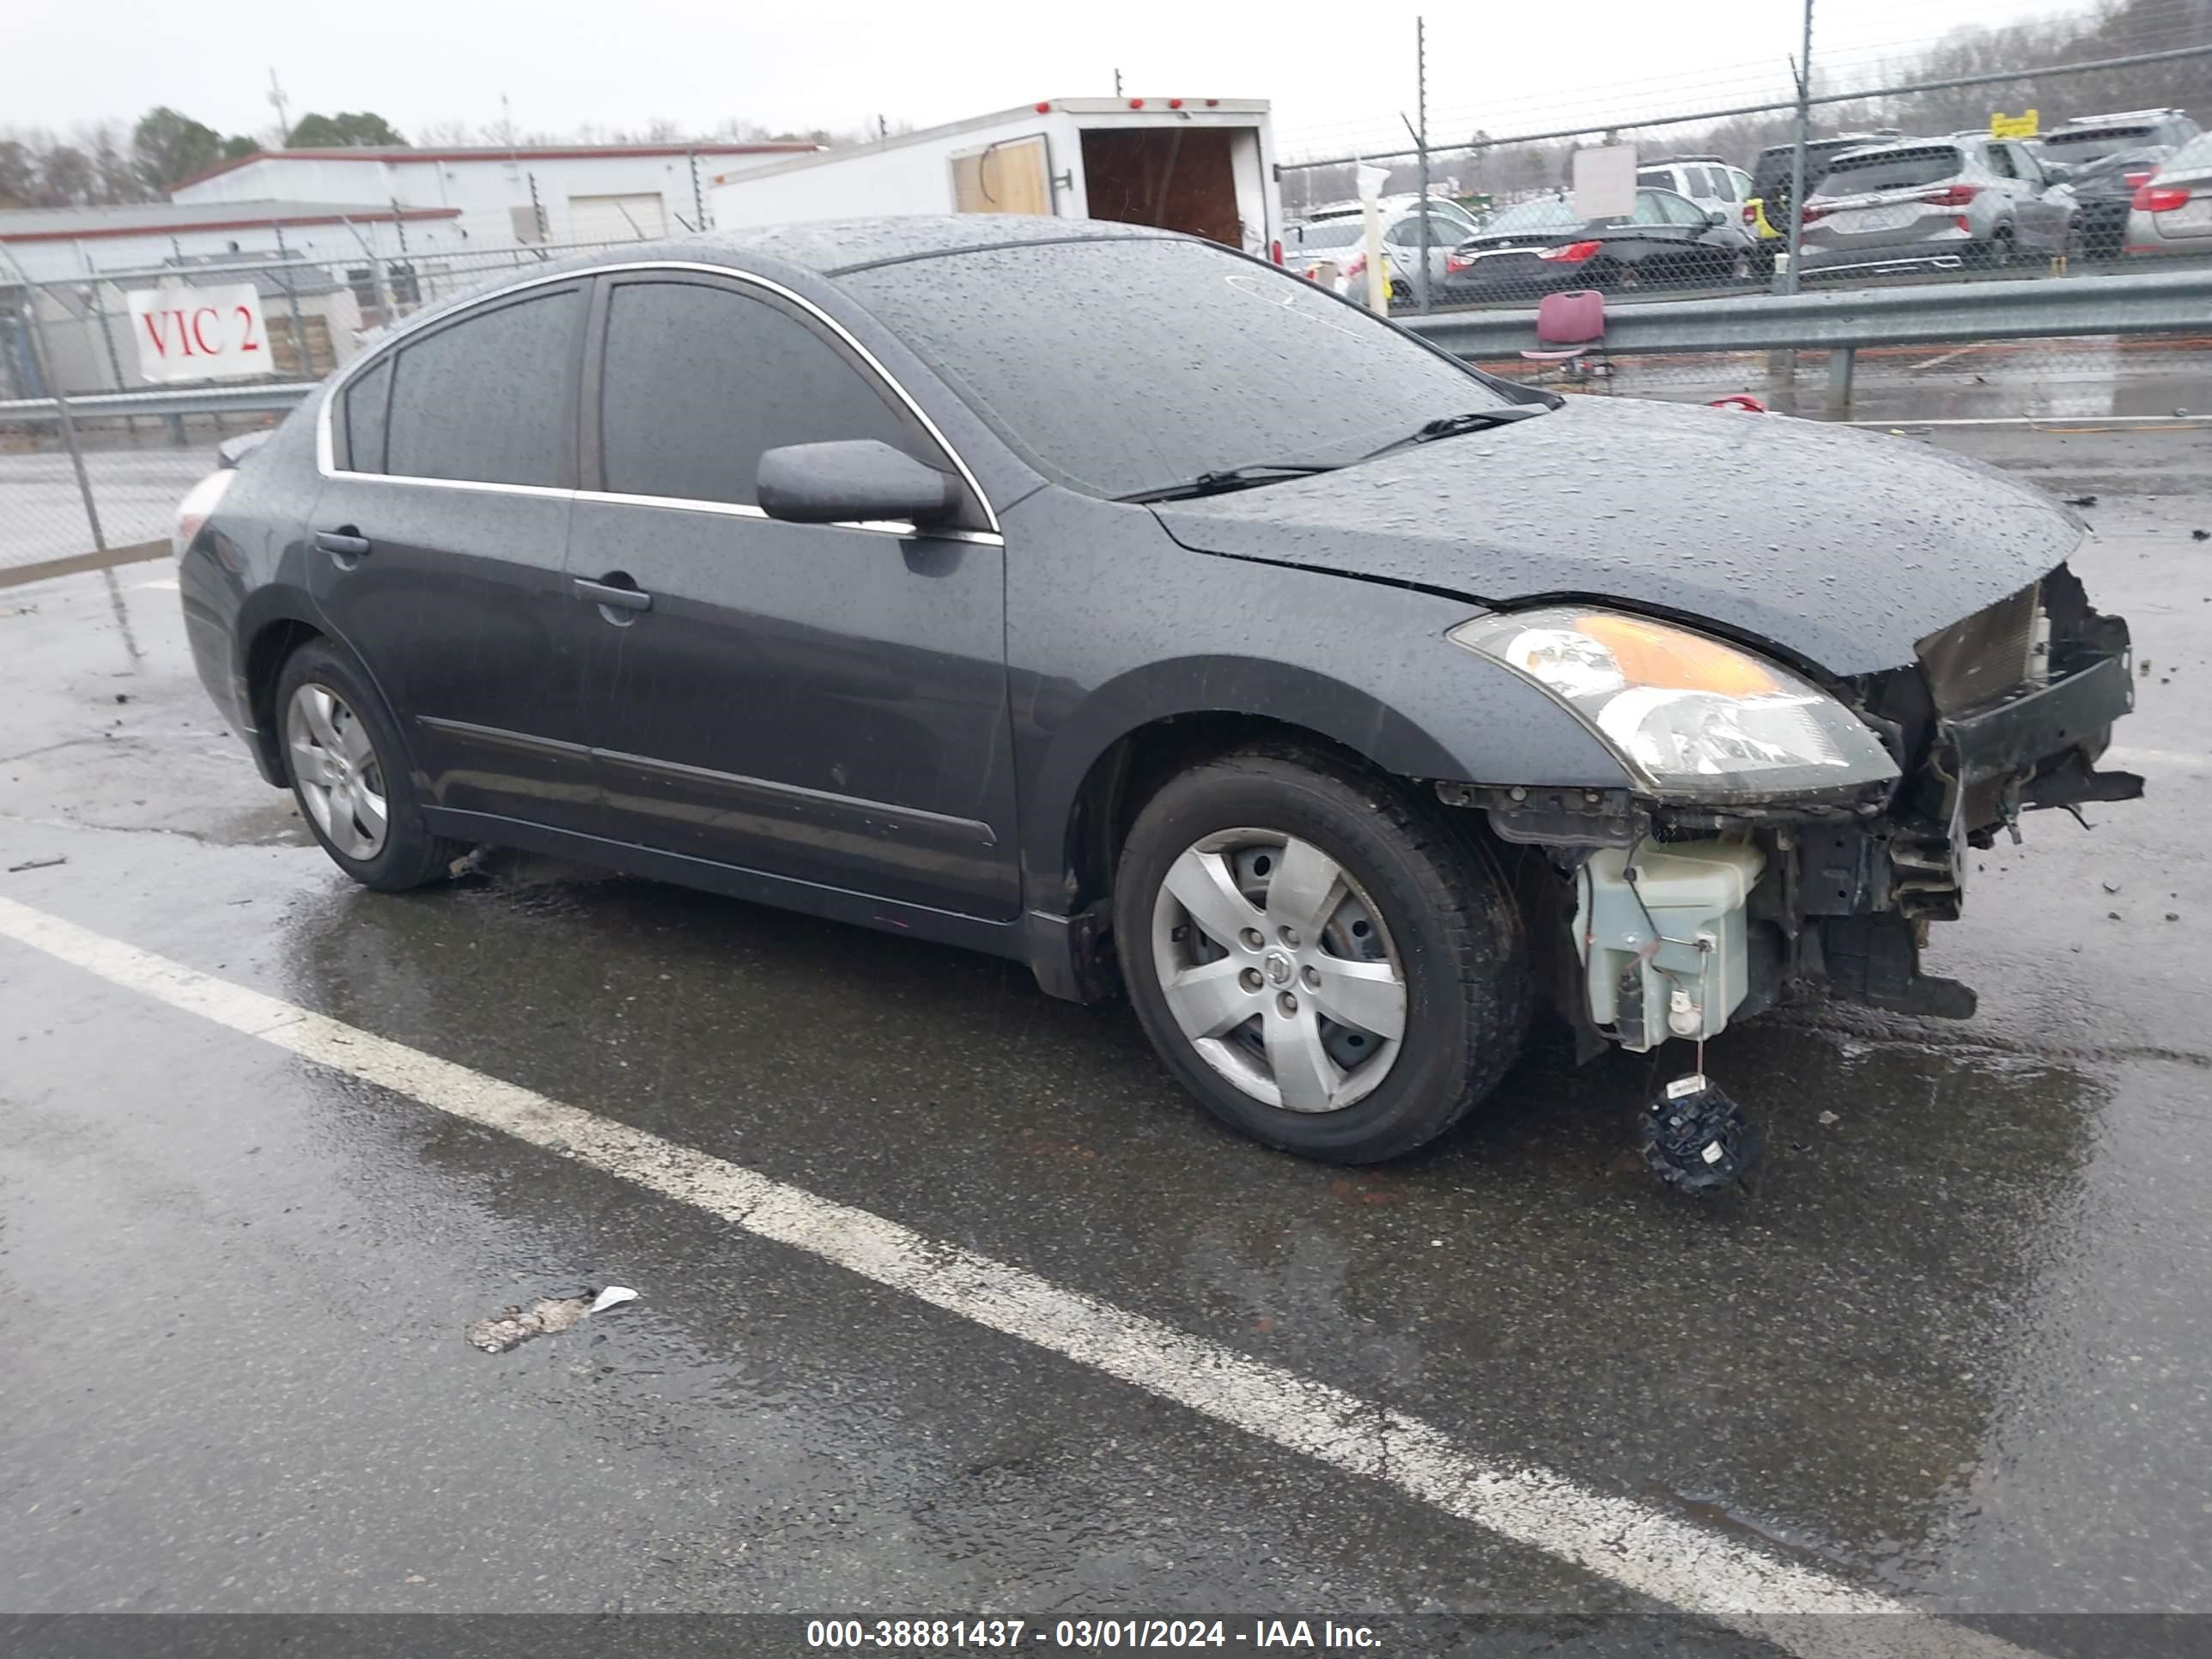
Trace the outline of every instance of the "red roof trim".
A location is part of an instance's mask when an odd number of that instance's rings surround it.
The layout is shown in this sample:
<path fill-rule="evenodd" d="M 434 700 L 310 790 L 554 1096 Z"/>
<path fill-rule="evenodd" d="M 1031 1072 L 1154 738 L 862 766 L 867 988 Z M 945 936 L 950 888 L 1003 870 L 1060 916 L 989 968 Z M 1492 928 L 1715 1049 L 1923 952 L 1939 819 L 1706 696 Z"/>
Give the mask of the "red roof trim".
<path fill-rule="evenodd" d="M 210 233 L 268 228 L 273 225 L 291 228 L 339 225 L 349 220 L 369 223 L 409 222 L 424 220 L 459 218 L 461 210 L 454 208 L 404 209 L 395 214 L 389 209 L 346 215 L 292 216 L 289 215 L 203 222 L 154 223 L 81 229 L 11 233 L 0 232 L 0 243 L 23 243 L 79 240 L 130 236 Z"/>
<path fill-rule="evenodd" d="M 512 158 L 553 160 L 681 156 L 694 154 L 710 155 L 811 153 L 823 147 L 805 141 L 774 143 L 545 148 L 519 147 L 514 150 L 482 147 L 454 149 L 368 147 L 262 150 L 217 164 L 172 186 L 173 192 L 260 161 L 286 159 L 390 162 L 506 161 Z"/>

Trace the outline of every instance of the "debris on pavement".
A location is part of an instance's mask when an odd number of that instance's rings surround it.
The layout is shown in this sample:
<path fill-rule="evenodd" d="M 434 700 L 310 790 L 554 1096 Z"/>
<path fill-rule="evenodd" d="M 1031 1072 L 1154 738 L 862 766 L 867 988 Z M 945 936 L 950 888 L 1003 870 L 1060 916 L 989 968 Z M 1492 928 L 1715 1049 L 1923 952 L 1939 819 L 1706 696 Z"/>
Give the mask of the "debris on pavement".
<path fill-rule="evenodd" d="M 627 1287 L 611 1285 L 595 1294 L 586 1292 L 567 1297 L 543 1298 L 527 1307 L 510 1305 L 496 1315 L 471 1323 L 464 1333 L 471 1345 L 490 1354 L 507 1352 L 539 1335 L 556 1334 L 568 1330 L 591 1315 L 638 1297 L 638 1292 Z"/>
<path fill-rule="evenodd" d="M 1747 1121 L 1740 1105 L 1700 1072 L 1672 1081 L 1645 1109 L 1642 1151 L 1645 1164 L 1668 1185 L 1685 1193 L 1701 1194 L 1735 1184 L 1751 1187 L 1750 1173 L 1765 1146 L 1765 1130 Z"/>
<path fill-rule="evenodd" d="M 2065 504 L 2078 507 L 2089 507 L 2096 506 L 2099 499 L 2095 494 L 2091 494 L 2071 497 L 2063 498 Z"/>
<path fill-rule="evenodd" d="M 58 855 L 49 858 L 30 860 L 8 867 L 7 873 L 15 873 L 65 865 L 68 861 L 67 855 Z"/>
<path fill-rule="evenodd" d="M 2203 542 L 2212 538 L 2212 532 L 2201 528 L 2194 528 L 2191 532 L 2192 540 Z"/>
<path fill-rule="evenodd" d="M 1840 1121 L 1839 1115 L 1832 1110 L 1825 1109 L 1818 1115 L 1817 1120 L 1822 1126 L 1832 1126 Z"/>

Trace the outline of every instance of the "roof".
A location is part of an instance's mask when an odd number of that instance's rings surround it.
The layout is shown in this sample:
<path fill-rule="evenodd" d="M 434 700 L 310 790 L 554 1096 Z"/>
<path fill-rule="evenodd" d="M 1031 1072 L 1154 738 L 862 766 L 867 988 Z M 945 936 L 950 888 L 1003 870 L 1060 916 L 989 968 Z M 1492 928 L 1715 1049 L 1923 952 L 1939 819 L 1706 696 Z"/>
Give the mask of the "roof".
<path fill-rule="evenodd" d="M 264 149 L 220 163 L 179 182 L 173 188 L 181 190 L 246 166 L 269 161 L 297 161 L 434 164 L 526 160 L 563 160 L 796 154 L 814 152 L 823 147 L 806 140 L 753 143 L 714 142 L 624 145 L 411 147 L 374 146 Z"/>
<path fill-rule="evenodd" d="M 401 223 L 457 219 L 460 210 L 451 208 L 390 208 L 356 203 L 337 204 L 269 200 L 195 204 L 158 203 L 81 207 L 0 210 L 0 243 L 32 243 L 190 232 L 266 231 L 276 226 L 292 228 L 333 225 L 346 222 Z"/>
<path fill-rule="evenodd" d="M 872 218 L 804 223 L 728 233 L 710 231 L 676 244 L 696 257 L 702 250 L 742 259 L 750 255 L 767 256 L 830 276 L 883 263 L 1012 244 L 1109 240 L 1190 240 L 1178 233 L 1123 222 L 1035 216 L 948 214 Z M 618 260 L 640 257 L 627 244 L 610 256 Z"/>

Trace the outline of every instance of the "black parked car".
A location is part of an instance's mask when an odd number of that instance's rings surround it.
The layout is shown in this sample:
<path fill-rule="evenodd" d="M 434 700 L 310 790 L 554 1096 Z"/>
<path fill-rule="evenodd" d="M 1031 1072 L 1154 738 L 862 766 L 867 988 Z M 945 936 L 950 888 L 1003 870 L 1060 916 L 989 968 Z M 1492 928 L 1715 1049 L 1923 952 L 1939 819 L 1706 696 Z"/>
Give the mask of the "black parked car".
<path fill-rule="evenodd" d="M 1498 211 L 1478 235 L 1462 243 L 1449 258 L 1439 300 L 1458 302 L 1530 299 L 1549 292 L 1576 289 L 1628 290 L 1649 286 L 1747 279 L 1752 273 L 1753 239 L 1724 212 L 1705 209 L 1670 190 L 1638 189 L 1633 213 L 1628 217 L 1583 221 L 1564 195 L 1520 204 Z"/>
<path fill-rule="evenodd" d="M 822 226 L 631 247 L 532 276 L 414 323 L 345 368 L 263 445 L 191 495 L 179 529 L 182 599 L 199 672 L 270 783 L 293 788 L 325 849 L 356 880 L 387 891 L 438 879 L 470 842 L 527 848 L 1018 959 L 1055 996 L 1091 1000 L 1123 985 L 1169 1067 L 1222 1118 L 1274 1145 L 1349 1163 L 1397 1154 L 1441 1133 L 1500 1079 L 1536 1006 L 1552 1006 L 1593 1047 L 1710 1034 L 1808 985 L 1888 1006 L 1963 1013 L 1970 994 L 1917 974 L 1917 928 L 1957 911 L 1967 849 L 2027 808 L 2123 795 L 2136 781 L 2091 769 L 2130 696 L 2125 626 L 2094 611 L 2065 564 L 2083 530 L 2047 497 L 1920 447 L 1790 420 L 1599 398 L 1565 401 L 1493 380 L 1305 280 L 1207 243 L 1129 226 L 975 216 Z M 1784 481 L 1743 500 L 1703 487 L 1719 475 Z"/>

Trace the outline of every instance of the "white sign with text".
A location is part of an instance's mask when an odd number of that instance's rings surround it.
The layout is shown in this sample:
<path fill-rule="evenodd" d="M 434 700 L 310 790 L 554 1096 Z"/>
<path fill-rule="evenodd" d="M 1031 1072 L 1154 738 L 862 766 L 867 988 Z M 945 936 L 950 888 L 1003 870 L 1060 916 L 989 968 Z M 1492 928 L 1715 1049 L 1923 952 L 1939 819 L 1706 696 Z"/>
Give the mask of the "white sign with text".
<path fill-rule="evenodd" d="M 1583 222 L 1630 218 L 1636 208 L 1637 150 L 1634 145 L 1614 145 L 1576 150 L 1572 157 L 1573 212 Z"/>
<path fill-rule="evenodd" d="M 142 380 L 154 384 L 249 377 L 273 372 L 258 292 L 251 283 L 213 287 L 175 287 L 129 292 L 128 301 Z"/>

